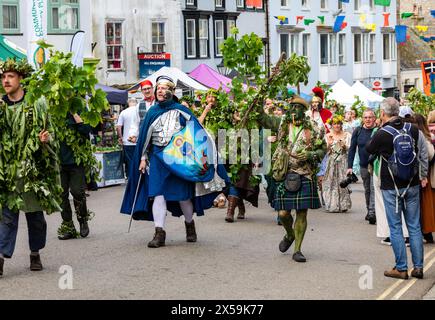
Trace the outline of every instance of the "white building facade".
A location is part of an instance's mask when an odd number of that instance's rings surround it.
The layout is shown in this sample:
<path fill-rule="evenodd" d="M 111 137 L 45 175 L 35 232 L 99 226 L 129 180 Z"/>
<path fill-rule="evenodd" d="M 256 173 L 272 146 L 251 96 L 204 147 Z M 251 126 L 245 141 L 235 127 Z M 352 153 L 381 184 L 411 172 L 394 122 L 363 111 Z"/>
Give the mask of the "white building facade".
<path fill-rule="evenodd" d="M 92 0 L 92 16 L 94 51 L 94 57 L 101 59 L 97 76 L 101 82 L 107 85 L 136 83 L 140 78 L 140 59 L 144 53 L 158 53 L 165 52 L 170 54 L 170 66 L 181 67 L 182 63 L 182 43 L 180 34 L 182 26 L 180 17 L 181 11 L 181 5 L 180 0 L 169 0 L 165 1 L 151 0 Z"/>
<path fill-rule="evenodd" d="M 222 54 L 220 50 L 220 44 L 230 35 L 230 31 L 233 26 L 239 29 L 239 36 L 253 32 L 263 39 L 264 45 L 268 44 L 266 37 L 266 24 L 265 1 L 257 1 L 257 6 L 253 6 L 247 0 L 181 0 L 183 9 L 182 14 L 182 38 L 184 42 L 182 67 L 183 71 L 189 72 L 202 63 L 206 64 L 216 70 L 222 61 Z M 259 63 L 264 63 L 264 56 Z"/>
<path fill-rule="evenodd" d="M 381 80 L 383 89 L 391 96 L 397 85 L 397 50 L 394 27 L 396 23 L 396 0 L 391 0 L 391 7 L 375 6 L 373 0 L 352 0 L 349 4 L 336 0 L 281 0 L 277 1 L 270 1 L 270 36 L 271 58 L 272 64 L 277 61 L 281 52 L 286 52 L 289 56 L 293 53 L 306 56 L 312 69 L 309 76 L 309 84 L 301 89 L 309 93 L 318 81 L 329 84 L 333 84 L 341 78 L 351 85 L 358 80 L 370 88 L 375 80 Z M 344 15 L 347 26 L 339 32 L 333 33 L 333 27 L 337 15 Z M 288 18 L 288 24 L 281 24 L 274 16 L 284 16 Z M 384 27 L 384 14 L 389 14 L 389 27 Z M 308 25 L 303 22 L 307 18 L 315 21 Z M 375 31 L 371 31 L 374 23 L 376 26 Z M 321 23 L 320 17 L 324 17 L 324 23 Z M 298 16 L 303 18 L 296 23 Z"/>

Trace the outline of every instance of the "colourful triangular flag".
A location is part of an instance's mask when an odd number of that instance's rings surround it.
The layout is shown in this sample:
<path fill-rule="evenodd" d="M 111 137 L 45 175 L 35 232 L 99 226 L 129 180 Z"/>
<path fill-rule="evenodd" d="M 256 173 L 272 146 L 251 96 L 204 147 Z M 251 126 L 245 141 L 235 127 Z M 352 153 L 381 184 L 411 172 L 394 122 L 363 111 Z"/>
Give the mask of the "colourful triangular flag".
<path fill-rule="evenodd" d="M 427 32 L 427 31 L 429 27 L 428 26 L 424 26 L 418 25 L 414 27 L 419 31 L 417 32 L 424 33 L 422 32 Z"/>
<path fill-rule="evenodd" d="M 315 21 L 314 19 L 304 19 L 304 24 L 308 26 L 309 25 L 312 23 L 316 22 Z"/>
<path fill-rule="evenodd" d="M 408 12 L 404 12 L 401 14 L 401 18 L 404 19 L 411 17 L 415 14 L 414 13 Z"/>
<path fill-rule="evenodd" d="M 325 16 L 318 16 L 317 18 L 319 19 L 322 25 L 324 24 L 325 20 Z"/>
<path fill-rule="evenodd" d="M 382 6 L 390 6 L 391 2 L 391 0 L 374 0 L 375 4 L 375 5 Z"/>
<path fill-rule="evenodd" d="M 431 14 L 434 19 L 435 17 L 435 10 L 431 10 Z"/>
<path fill-rule="evenodd" d="M 389 18 L 391 14 L 389 13 L 383 13 L 384 17 L 384 27 L 389 27 Z"/>
<path fill-rule="evenodd" d="M 288 24 L 288 17 L 284 16 L 274 16 L 275 18 L 279 20 L 281 25 L 286 24 Z"/>
<path fill-rule="evenodd" d="M 343 22 L 341 26 L 341 30 L 345 29 L 348 25 L 348 23 L 347 22 Z"/>
<path fill-rule="evenodd" d="M 333 31 L 334 33 L 338 32 L 342 30 L 342 25 L 344 21 L 345 17 L 346 16 L 339 16 L 341 15 L 337 16 L 334 24 Z"/>
<path fill-rule="evenodd" d="M 261 9 L 263 8 L 263 1 L 261 0 L 246 0 L 246 6 L 249 6 Z"/>
<path fill-rule="evenodd" d="M 349 3 L 349 0 L 338 0 L 344 3 Z"/>
<path fill-rule="evenodd" d="M 376 24 L 372 23 L 373 24 L 366 24 L 365 27 L 367 29 L 369 29 L 373 32 L 377 31 L 376 30 Z"/>
<path fill-rule="evenodd" d="M 406 42 L 407 38 L 407 26 L 405 25 L 396 25 L 395 29 L 396 35 L 396 42 L 398 43 L 402 43 Z"/>
<path fill-rule="evenodd" d="M 367 17 L 366 14 L 362 13 L 361 15 L 360 13 L 360 23 L 363 24 L 365 23 Z"/>
<path fill-rule="evenodd" d="M 304 19 L 304 16 L 296 16 L 296 24 L 297 24 L 302 20 Z"/>

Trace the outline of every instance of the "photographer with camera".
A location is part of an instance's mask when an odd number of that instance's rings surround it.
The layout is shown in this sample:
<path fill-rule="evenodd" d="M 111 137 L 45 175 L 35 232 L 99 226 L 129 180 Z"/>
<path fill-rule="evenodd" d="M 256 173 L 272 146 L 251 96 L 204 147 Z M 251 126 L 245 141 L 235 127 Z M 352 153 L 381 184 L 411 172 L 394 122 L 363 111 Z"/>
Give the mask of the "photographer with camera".
<path fill-rule="evenodd" d="M 369 172 L 368 168 L 369 162 L 369 155 L 365 148 L 367 142 L 371 139 L 376 127 L 376 116 L 373 110 L 368 109 L 363 112 L 363 125 L 355 129 L 352 135 L 351 143 L 348 156 L 348 165 L 347 176 L 351 176 L 353 173 L 353 169 L 356 152 L 358 148 L 360 172 L 365 192 L 365 196 L 367 213 L 365 219 L 372 225 L 376 225 L 375 202 L 375 198 L 373 182 L 373 174 Z"/>

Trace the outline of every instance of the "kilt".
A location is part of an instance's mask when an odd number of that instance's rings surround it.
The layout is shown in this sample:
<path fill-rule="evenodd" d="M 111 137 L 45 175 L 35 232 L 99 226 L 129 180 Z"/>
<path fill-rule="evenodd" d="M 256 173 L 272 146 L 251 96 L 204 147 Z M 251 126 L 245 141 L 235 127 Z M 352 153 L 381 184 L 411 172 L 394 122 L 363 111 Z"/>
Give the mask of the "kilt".
<path fill-rule="evenodd" d="M 281 183 L 277 183 L 277 186 L 275 193 L 275 196 L 272 203 L 274 208 L 276 211 L 285 210 L 289 211 L 292 210 L 319 209 L 321 205 L 317 189 L 317 182 L 314 180 L 309 180 L 308 178 L 301 176 L 301 187 L 299 191 L 295 192 L 291 192 L 282 187 L 280 189 L 278 186 Z M 281 190 L 285 190 L 283 194 Z"/>

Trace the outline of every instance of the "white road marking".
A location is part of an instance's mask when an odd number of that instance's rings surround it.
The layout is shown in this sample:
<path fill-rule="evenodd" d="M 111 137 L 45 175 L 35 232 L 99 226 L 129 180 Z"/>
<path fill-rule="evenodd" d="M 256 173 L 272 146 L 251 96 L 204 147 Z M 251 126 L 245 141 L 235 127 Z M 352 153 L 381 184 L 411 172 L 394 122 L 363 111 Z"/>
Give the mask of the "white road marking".
<path fill-rule="evenodd" d="M 386 290 L 385 289 L 384 293 L 379 296 L 376 300 L 383 300 L 389 295 L 401 284 L 406 280 L 398 280 Z M 390 300 L 397 300 L 408 290 L 414 285 L 417 280 L 418 279 L 413 279 Z M 425 271 L 431 268 L 431 267 L 435 262 L 435 257 L 424 267 L 424 271 Z M 425 261 L 435 252 L 435 248 L 434 248 L 425 255 L 424 259 Z"/>

